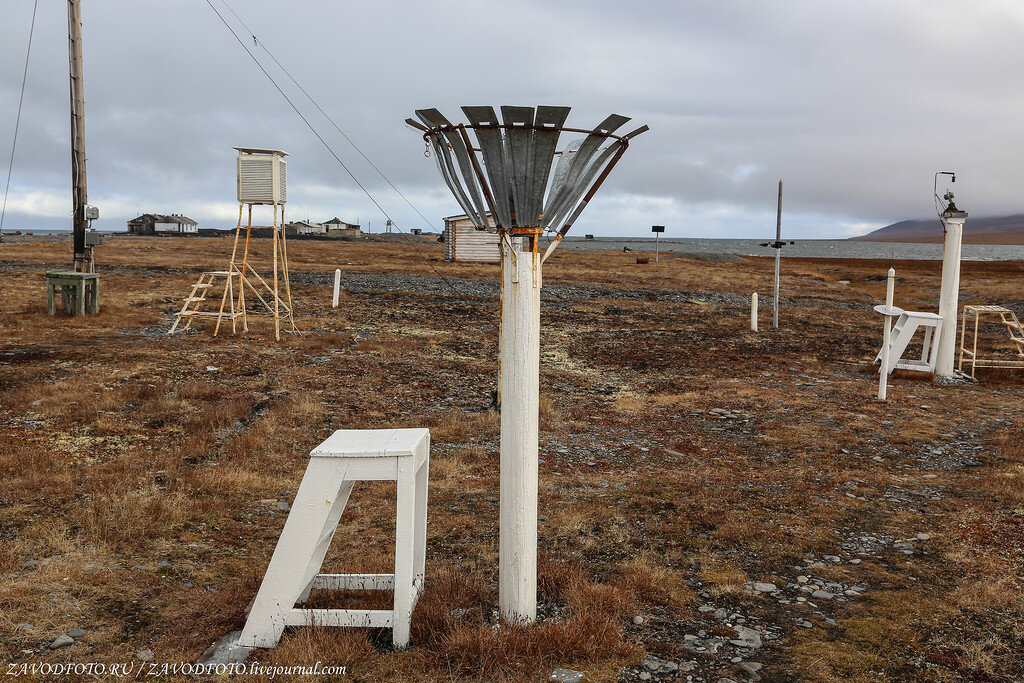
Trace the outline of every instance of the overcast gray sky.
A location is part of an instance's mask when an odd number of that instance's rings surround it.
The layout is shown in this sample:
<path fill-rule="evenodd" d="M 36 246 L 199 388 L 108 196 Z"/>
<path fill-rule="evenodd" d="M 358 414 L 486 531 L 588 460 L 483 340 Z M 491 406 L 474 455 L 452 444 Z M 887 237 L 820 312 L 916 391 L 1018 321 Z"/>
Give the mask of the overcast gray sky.
<path fill-rule="evenodd" d="M 616 111 L 652 128 L 637 139 L 579 221 L 573 233 L 649 235 L 651 224 L 666 224 L 668 237 L 766 237 L 774 232 L 777 181 L 786 180 L 784 230 L 791 237 L 845 237 L 932 212 L 932 173 L 955 169 L 958 204 L 975 216 L 1024 213 L 1024 4 L 1018 0 L 719 0 L 712 2 L 458 0 L 345 2 L 322 0 L 228 0 L 255 34 L 438 230 L 441 216 L 460 212 L 416 133 L 402 122 L 418 108 L 433 107 L 461 120 L 460 104 L 572 105 L 570 123 L 585 129 Z M 232 227 L 236 216 L 233 145 L 284 149 L 290 153 L 288 218 L 322 220 L 336 216 L 381 230 L 385 219 L 317 140 L 202 0 L 83 0 L 89 197 L 101 209 L 100 230 L 124 229 L 124 221 L 143 212 L 186 213 L 205 227 Z M 40 2 L 5 230 L 71 226 L 66 6 Z M 3 0 L 0 18 L 0 180 L 5 182 L 33 0 Z M 287 91 L 390 215 L 404 228 L 427 227 L 281 75 Z"/>

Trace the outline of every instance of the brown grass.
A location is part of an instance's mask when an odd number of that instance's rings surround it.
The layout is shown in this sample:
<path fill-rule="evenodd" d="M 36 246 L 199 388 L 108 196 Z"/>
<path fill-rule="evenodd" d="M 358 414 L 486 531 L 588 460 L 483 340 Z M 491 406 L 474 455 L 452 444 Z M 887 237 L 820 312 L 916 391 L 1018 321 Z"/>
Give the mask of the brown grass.
<path fill-rule="evenodd" d="M 857 371 L 874 356 L 879 324 L 869 307 L 883 293 L 886 262 L 784 259 L 784 325 L 778 332 L 749 333 L 745 303 L 751 290 L 770 291 L 771 267 L 763 258 L 718 263 L 670 256 L 641 267 L 633 254 L 560 251 L 544 273 L 548 285 L 571 284 L 583 293 L 545 305 L 541 389 L 540 622 L 530 627 L 496 621 L 499 413 L 486 409 L 498 368 L 495 302 L 470 296 L 409 291 L 349 292 L 335 311 L 322 277 L 340 266 L 347 272 L 432 275 L 421 251 L 396 243 L 291 243 L 300 325 L 311 332 L 273 344 L 263 320 L 247 335 L 161 334 L 200 268 L 223 268 L 226 240 L 117 239 L 103 246 L 104 302 L 99 317 L 49 317 L 43 311 L 42 269 L 66 261 L 65 244 L 5 244 L 0 258 L 7 295 L 0 305 L 0 651 L 9 662 L 59 661 L 70 654 L 45 647 L 59 633 L 86 624 L 73 659 L 118 662 L 147 647 L 162 661 L 191 661 L 221 634 L 241 626 L 285 520 L 277 503 L 292 500 L 310 450 L 335 429 L 428 426 L 432 435 L 427 585 L 414 617 L 412 649 L 393 653 L 388 631 L 290 628 L 277 649 L 251 655 L 259 662 L 287 665 L 321 661 L 348 665 L 351 680 L 538 680 L 557 665 L 584 670 L 591 681 L 635 678 L 644 650 L 675 661 L 698 659 L 704 680 L 738 676 L 728 663 L 683 650 L 682 635 L 724 627 L 696 607 L 708 604 L 739 609 L 783 634 L 759 651 L 763 680 L 1017 680 L 1024 676 L 1017 653 L 1024 610 L 1024 458 L 1020 373 L 981 374 L 981 383 L 945 390 L 920 377 L 894 376 L 887 404 L 875 401 L 872 374 Z M 808 554 L 842 553 L 843 540 L 866 533 L 904 538 L 921 530 L 934 537 L 911 557 L 888 555 L 814 570 L 823 577 L 869 586 L 865 596 L 812 611 L 753 596 L 742 585 L 752 581 L 791 582 Z M 394 486 L 364 482 L 354 492 L 325 566 L 330 571 L 386 571 L 393 559 Z M 986 262 L 963 267 L 964 302 L 1015 302 L 1023 264 Z M 897 304 L 929 310 L 938 292 L 936 263 L 900 262 Z M 959 468 L 928 453 L 956 441 L 984 445 L 979 467 Z M 456 278 L 494 278 L 493 265 L 436 263 Z M 387 601 L 388 595 L 313 595 L 319 605 Z M 727 303 L 699 306 L 678 294 L 719 291 Z M 713 407 L 741 411 L 735 421 L 690 412 Z M 809 630 L 792 625 L 800 609 L 816 624 Z M 638 627 L 630 619 L 638 614 L 655 616 Z M 422 246 L 429 259 L 440 255 L 437 245 Z"/>

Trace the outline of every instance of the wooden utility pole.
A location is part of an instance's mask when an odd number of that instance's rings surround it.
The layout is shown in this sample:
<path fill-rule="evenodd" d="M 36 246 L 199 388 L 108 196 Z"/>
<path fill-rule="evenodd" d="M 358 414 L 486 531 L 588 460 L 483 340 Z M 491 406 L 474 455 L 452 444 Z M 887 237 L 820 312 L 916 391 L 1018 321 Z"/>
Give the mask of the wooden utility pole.
<path fill-rule="evenodd" d="M 92 270 L 89 249 L 86 245 L 86 234 L 88 223 L 86 216 L 87 194 L 85 139 L 84 84 L 82 58 L 81 15 L 81 0 L 68 0 L 70 79 L 71 131 L 73 197 L 73 237 L 74 271 L 79 272 L 88 272 Z"/>

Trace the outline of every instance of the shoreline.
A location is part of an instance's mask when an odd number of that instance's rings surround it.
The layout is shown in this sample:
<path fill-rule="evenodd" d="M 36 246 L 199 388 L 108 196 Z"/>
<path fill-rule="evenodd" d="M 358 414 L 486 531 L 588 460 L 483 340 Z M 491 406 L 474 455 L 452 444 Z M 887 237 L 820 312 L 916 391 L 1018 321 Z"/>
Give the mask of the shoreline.
<path fill-rule="evenodd" d="M 862 240 L 795 240 L 781 251 L 784 259 L 841 261 L 849 260 L 891 263 L 914 261 L 942 261 L 942 245 L 931 243 L 873 242 Z M 745 258 L 774 258 L 774 249 L 761 246 L 761 240 L 739 239 L 668 238 L 659 241 L 658 248 L 663 257 L 675 259 L 681 258 L 711 261 L 733 261 Z M 655 246 L 653 238 L 635 238 L 621 237 L 588 239 L 574 236 L 564 239 L 553 254 L 589 251 L 611 254 L 624 252 L 647 257 L 654 256 Z M 439 238 L 436 234 L 417 235 L 372 233 L 359 238 L 349 239 L 294 236 L 288 239 L 297 243 L 337 244 L 342 251 L 361 244 L 406 244 L 426 247 L 436 244 Z M 1024 245 L 981 245 L 964 243 L 962 262 L 1024 262 Z M 200 235 L 132 235 L 123 232 L 109 233 L 96 231 L 108 239 L 107 247 L 130 239 L 153 243 L 153 248 L 162 249 L 180 239 L 189 244 L 196 240 L 209 240 L 216 244 L 230 238 L 228 233 L 216 236 Z M 71 232 L 43 232 L 39 233 L 15 235 L 4 233 L 2 242 L 9 244 L 28 243 L 53 244 L 70 240 Z M 544 247 L 551 242 L 542 240 Z"/>

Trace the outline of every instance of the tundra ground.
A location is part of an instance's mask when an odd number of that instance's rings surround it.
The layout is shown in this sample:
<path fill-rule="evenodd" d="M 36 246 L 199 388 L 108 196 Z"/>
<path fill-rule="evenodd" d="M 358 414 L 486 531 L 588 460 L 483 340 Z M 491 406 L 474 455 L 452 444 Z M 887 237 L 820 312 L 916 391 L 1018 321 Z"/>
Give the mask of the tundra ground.
<path fill-rule="evenodd" d="M 498 415 L 488 408 L 497 377 L 497 266 L 444 263 L 436 243 L 292 241 L 289 248 L 298 334 L 275 343 L 266 319 L 251 320 L 248 334 L 213 336 L 209 323 L 168 338 L 174 314 L 200 271 L 224 269 L 231 243 L 222 239 L 112 238 L 96 251 L 102 277 L 101 312 L 91 317 L 46 316 L 43 272 L 68 266 L 69 244 L 57 242 L 4 243 L 0 252 L 0 658 L 9 663 L 124 661 L 191 662 L 215 639 L 243 624 L 312 449 L 335 429 L 427 426 L 432 434 L 426 590 L 414 615 L 412 648 L 392 652 L 388 631 L 317 628 L 288 630 L 279 647 L 249 658 L 270 665 L 346 665 L 349 680 L 538 680 L 558 666 L 583 671 L 589 680 L 944 681 L 1012 681 L 1024 679 L 1024 371 L 978 371 L 979 382 L 940 386 L 929 377 L 897 372 L 882 404 L 870 363 L 880 343 L 882 320 L 871 308 L 883 294 L 887 262 L 783 259 L 781 329 L 770 330 L 771 260 L 710 261 L 670 255 L 641 266 L 631 253 L 558 251 L 545 267 L 541 341 L 540 622 L 530 627 L 497 624 Z M 394 494 L 384 483 L 357 486 L 325 566 L 336 571 L 387 572 L 393 557 L 394 510 L 379 499 Z M 1024 263 L 964 263 L 961 303 L 1002 303 L 1020 311 Z M 896 304 L 919 311 L 937 309 L 939 263 L 897 262 Z M 388 597 L 328 594 L 312 596 L 319 605 L 372 604 Z M 749 294 L 760 292 L 762 332 L 749 330 Z M 1000 330 L 989 328 L 981 343 L 1010 356 Z M 343 271 L 341 306 L 330 308 L 334 268 Z M 74 646 L 49 649 L 55 637 L 80 627 Z"/>

